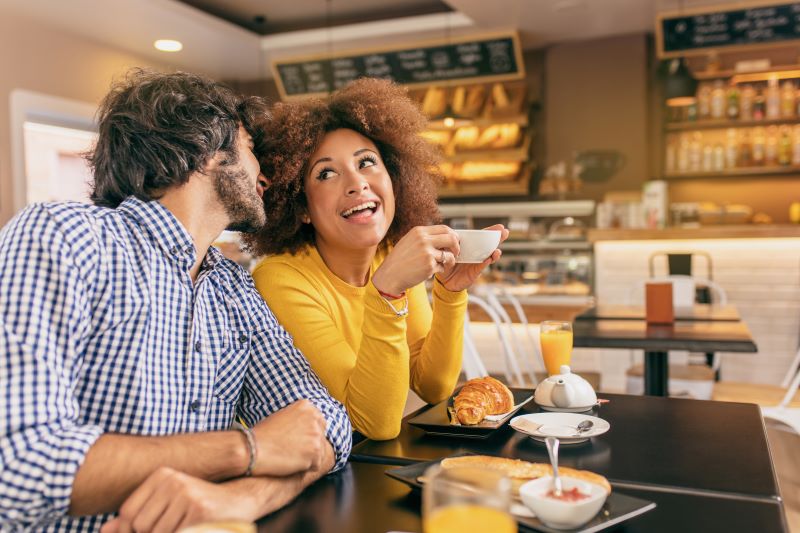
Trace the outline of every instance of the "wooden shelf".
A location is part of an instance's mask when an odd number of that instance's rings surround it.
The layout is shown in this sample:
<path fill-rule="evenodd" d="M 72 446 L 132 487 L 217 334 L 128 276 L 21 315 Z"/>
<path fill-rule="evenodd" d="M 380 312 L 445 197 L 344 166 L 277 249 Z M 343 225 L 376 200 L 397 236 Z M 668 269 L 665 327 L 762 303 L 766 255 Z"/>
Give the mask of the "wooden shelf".
<path fill-rule="evenodd" d="M 714 177 L 751 177 L 755 176 L 792 175 L 800 175 L 800 166 L 766 166 L 764 167 L 750 167 L 730 169 L 722 171 L 696 172 L 697 171 L 683 173 L 665 174 L 663 178 L 670 179 L 697 178 Z"/>
<path fill-rule="evenodd" d="M 499 149 L 471 150 L 464 150 L 449 156 L 445 156 L 444 161 L 450 163 L 462 163 L 476 161 L 527 161 L 530 156 L 531 135 L 525 134 L 524 140 L 520 146 L 515 148 Z"/>
<path fill-rule="evenodd" d="M 800 65 L 776 65 L 764 70 L 750 71 L 736 71 L 732 69 L 713 71 L 697 71 L 692 73 L 695 78 L 700 81 L 731 78 L 735 76 L 759 75 L 760 74 L 767 75 L 773 73 L 778 74 L 784 72 L 796 70 L 800 70 Z"/>
<path fill-rule="evenodd" d="M 523 128 L 527 127 L 529 123 L 528 115 L 526 114 L 515 115 L 515 116 L 492 118 L 479 118 L 471 119 L 469 126 L 476 126 L 483 128 L 499 124 L 516 124 Z M 459 128 L 449 128 L 445 126 L 442 120 L 432 120 L 428 122 L 427 129 L 430 130 L 456 130 Z"/>
<path fill-rule="evenodd" d="M 689 122 L 677 122 L 667 123 L 665 129 L 668 131 L 687 131 L 717 129 L 738 128 L 778 125 L 789 125 L 800 124 L 800 117 L 793 118 L 754 120 L 729 120 L 723 119 L 701 120 Z"/>
<path fill-rule="evenodd" d="M 439 198 L 446 198 L 480 196 L 528 195 L 531 176 L 535 165 L 530 163 L 522 166 L 521 172 L 517 176 L 506 178 L 496 178 L 488 177 L 484 179 L 464 180 L 446 180 L 439 188 Z"/>

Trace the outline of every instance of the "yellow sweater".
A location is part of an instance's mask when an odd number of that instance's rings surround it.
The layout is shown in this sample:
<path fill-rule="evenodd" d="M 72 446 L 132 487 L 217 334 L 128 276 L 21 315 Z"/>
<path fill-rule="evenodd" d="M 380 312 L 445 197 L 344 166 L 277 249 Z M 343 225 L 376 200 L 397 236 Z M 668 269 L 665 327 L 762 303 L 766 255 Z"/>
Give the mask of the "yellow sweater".
<path fill-rule="evenodd" d="M 286 254 L 265 258 L 252 273 L 256 286 L 280 322 L 293 337 L 295 344 L 303 353 L 332 396 L 346 405 L 353 427 L 371 439 L 391 439 L 398 435 L 409 387 L 428 403 L 440 402 L 452 393 L 461 369 L 464 319 L 467 302 L 467 291 L 450 292 L 439 283 L 434 283 L 432 309 L 423 283 L 407 291 L 408 316 L 397 317 L 370 282 L 364 287 L 352 286 L 339 278 L 328 269 L 316 248 L 312 246 L 294 256 Z M 369 276 L 379 267 L 385 254 L 378 252 L 373 262 Z M 398 310 L 403 307 L 402 299 L 392 302 Z"/>

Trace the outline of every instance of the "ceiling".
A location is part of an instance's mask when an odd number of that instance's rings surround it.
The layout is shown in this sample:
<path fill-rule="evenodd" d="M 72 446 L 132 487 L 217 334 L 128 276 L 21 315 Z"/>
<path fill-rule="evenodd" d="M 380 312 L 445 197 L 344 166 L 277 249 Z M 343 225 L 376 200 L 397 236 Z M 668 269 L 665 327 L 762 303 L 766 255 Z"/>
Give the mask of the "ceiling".
<path fill-rule="evenodd" d="M 271 76 L 269 65 L 273 59 L 396 44 L 513 29 L 519 31 L 524 49 L 538 48 L 561 42 L 653 31 L 656 12 L 720 4 L 735 6 L 742 3 L 729 0 L 380 0 L 124 0 L 58 0 L 42 1 L 0 0 L 0 16 L 16 15 L 32 18 L 51 26 L 159 62 L 167 62 L 181 69 L 198 71 L 223 79 L 251 80 Z M 185 46 L 181 52 L 167 55 L 154 49 L 152 43 L 159 38 L 179 39 Z M 749 5 L 760 0 L 747 0 Z"/>
<path fill-rule="evenodd" d="M 184 3 L 261 35 L 267 35 L 293 31 L 323 28 L 329 25 L 336 26 L 372 22 L 402 17 L 449 12 L 452 8 L 440 0 L 383 0 L 379 2 L 372 0 L 308 0 L 301 2 L 265 2 L 261 0 L 178 0 Z"/>

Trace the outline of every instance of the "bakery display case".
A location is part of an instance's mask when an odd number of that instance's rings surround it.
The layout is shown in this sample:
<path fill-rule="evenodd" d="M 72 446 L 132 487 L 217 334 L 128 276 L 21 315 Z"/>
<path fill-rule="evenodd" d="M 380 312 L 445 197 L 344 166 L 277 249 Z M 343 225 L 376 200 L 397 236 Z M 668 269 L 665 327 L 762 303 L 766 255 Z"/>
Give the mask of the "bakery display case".
<path fill-rule="evenodd" d="M 422 134 L 429 141 L 441 149 L 444 158 L 440 168 L 445 180 L 440 191 L 440 197 L 527 195 L 532 172 L 535 166 L 530 156 L 533 133 L 530 122 L 527 84 L 521 82 L 487 83 L 442 87 L 435 86 L 411 90 L 410 95 L 419 102 L 423 112 L 429 119 L 429 129 Z"/>

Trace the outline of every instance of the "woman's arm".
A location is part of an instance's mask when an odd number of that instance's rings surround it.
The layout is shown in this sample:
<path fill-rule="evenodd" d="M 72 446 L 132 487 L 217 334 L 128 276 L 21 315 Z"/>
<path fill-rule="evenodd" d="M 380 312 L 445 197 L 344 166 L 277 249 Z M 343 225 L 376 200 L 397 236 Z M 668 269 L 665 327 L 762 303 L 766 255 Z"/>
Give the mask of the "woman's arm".
<path fill-rule="evenodd" d="M 310 362 L 313 369 L 332 395 L 345 405 L 353 427 L 369 438 L 380 440 L 394 438 L 398 433 L 409 386 L 409 353 L 406 338 L 406 320 L 393 312 L 370 283 L 363 298 L 362 340 L 357 350 L 350 346 L 330 309 L 336 299 L 292 266 L 278 263 L 269 263 L 256 269 L 253 275 L 257 288 L 282 325 L 292 335 L 295 344 Z"/>
<path fill-rule="evenodd" d="M 464 320 L 467 304 L 467 291 L 450 292 L 437 280 L 433 281 L 433 309 L 431 310 L 424 284 L 414 287 L 409 293 L 408 340 L 410 351 L 411 388 L 427 403 L 436 403 L 445 399 L 453 392 L 461 371 L 462 363 Z"/>

